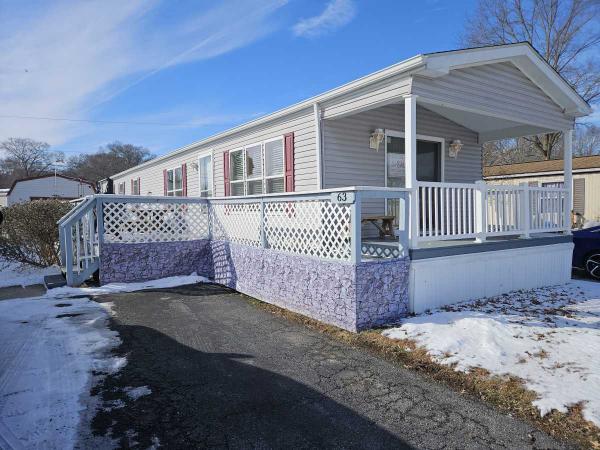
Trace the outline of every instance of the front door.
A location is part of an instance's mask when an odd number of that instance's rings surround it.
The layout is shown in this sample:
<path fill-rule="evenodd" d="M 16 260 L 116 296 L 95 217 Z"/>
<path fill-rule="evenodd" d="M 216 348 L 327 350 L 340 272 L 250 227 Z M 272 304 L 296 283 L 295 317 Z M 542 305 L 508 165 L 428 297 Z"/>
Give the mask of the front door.
<path fill-rule="evenodd" d="M 416 163 L 417 181 L 438 182 L 442 181 L 442 145 L 440 141 L 436 141 L 417 139 L 417 159 Z M 402 188 L 406 187 L 405 166 L 405 141 L 401 133 L 395 133 L 386 135 L 386 187 L 398 187 Z M 398 227 L 403 221 L 401 216 L 400 203 L 396 200 L 388 200 L 385 207 L 386 213 L 395 217 L 394 223 Z"/>
<path fill-rule="evenodd" d="M 417 139 L 417 155 L 416 168 L 418 181 L 437 182 L 441 182 L 441 142 L 435 141 L 422 140 Z M 405 168 L 405 144 L 404 137 L 391 135 L 386 136 L 386 187 L 406 187 Z"/>

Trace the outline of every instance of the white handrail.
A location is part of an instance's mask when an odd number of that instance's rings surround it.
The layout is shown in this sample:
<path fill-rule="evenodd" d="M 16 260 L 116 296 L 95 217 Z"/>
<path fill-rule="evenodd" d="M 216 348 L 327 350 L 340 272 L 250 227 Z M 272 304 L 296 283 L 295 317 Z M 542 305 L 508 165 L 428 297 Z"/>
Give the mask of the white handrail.
<path fill-rule="evenodd" d="M 565 188 L 531 187 L 524 185 L 488 185 L 481 182 L 472 184 L 458 183 L 418 182 L 416 189 L 417 210 L 419 227 L 417 242 L 474 238 L 481 241 L 488 237 L 513 235 L 529 237 L 531 232 L 548 232 L 567 231 L 569 225 L 565 220 L 565 208 L 568 192 Z"/>

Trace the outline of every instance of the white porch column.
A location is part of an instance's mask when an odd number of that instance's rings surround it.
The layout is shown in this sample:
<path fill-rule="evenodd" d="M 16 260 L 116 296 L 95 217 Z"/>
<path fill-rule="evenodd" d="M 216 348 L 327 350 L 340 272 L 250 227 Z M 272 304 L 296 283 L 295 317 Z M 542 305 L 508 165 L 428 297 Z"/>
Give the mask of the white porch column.
<path fill-rule="evenodd" d="M 418 215 L 418 193 L 416 171 L 417 155 L 416 122 L 416 104 L 417 96 L 412 94 L 404 96 L 405 120 L 404 133 L 405 131 L 405 178 L 406 188 L 411 189 L 410 213 L 410 247 L 415 249 L 418 245 L 419 222 Z"/>
<path fill-rule="evenodd" d="M 571 214 L 573 202 L 573 185 L 572 162 L 572 149 L 573 129 L 563 131 L 564 164 L 564 184 L 567 191 L 568 189 L 565 207 L 565 221 L 567 228 L 564 234 L 571 234 Z"/>

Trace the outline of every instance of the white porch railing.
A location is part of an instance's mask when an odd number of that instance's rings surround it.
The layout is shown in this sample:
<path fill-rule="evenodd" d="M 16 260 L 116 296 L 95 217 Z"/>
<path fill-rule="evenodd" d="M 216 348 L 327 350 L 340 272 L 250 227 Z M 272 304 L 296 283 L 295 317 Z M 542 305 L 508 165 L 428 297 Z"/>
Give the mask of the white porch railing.
<path fill-rule="evenodd" d="M 70 285 L 80 284 L 99 268 L 102 243 L 129 244 L 213 239 L 329 260 L 360 262 L 363 257 L 398 257 L 408 255 L 409 241 L 417 248 L 420 242 L 443 240 L 472 239 L 484 240 L 490 236 L 520 235 L 526 237 L 533 232 L 567 231 L 569 223 L 565 209 L 567 190 L 554 188 L 534 188 L 527 186 L 489 186 L 485 184 L 419 183 L 415 190 L 390 188 L 356 187 L 301 193 L 205 199 L 201 198 L 98 195 L 87 197 L 59 221 L 61 259 Z M 388 211 L 396 217 L 397 235 L 384 241 L 362 239 L 363 201 L 372 210 L 374 204 L 384 204 L 375 199 L 386 200 Z M 416 236 L 409 240 L 409 222 L 418 224 Z M 416 222 L 408 221 L 410 209 L 416 212 Z"/>
<path fill-rule="evenodd" d="M 419 182 L 417 188 L 417 211 L 419 228 L 418 234 L 414 241 L 419 242 L 442 240 L 471 239 L 484 240 L 488 237 L 497 236 L 520 235 L 526 237 L 535 232 L 554 232 L 565 231 L 569 229 L 568 215 L 566 209 L 568 190 L 560 188 L 530 187 L 526 185 L 513 186 L 505 185 L 488 185 L 482 182 L 471 184 Z"/>
<path fill-rule="evenodd" d="M 99 268 L 103 243 L 112 244 L 132 244 L 213 239 L 329 260 L 360 262 L 362 255 L 396 257 L 408 255 L 408 214 L 409 190 L 361 187 L 303 193 L 205 199 L 201 198 L 96 195 L 87 197 L 59 221 L 61 260 L 66 272 L 68 285 L 81 284 Z M 375 244 L 362 246 L 361 215 L 363 199 L 387 199 L 395 201 L 400 219 L 400 229 L 395 240 L 389 240 L 384 251 Z"/>
<path fill-rule="evenodd" d="M 99 268 L 99 247 L 98 218 L 96 206 L 96 200 L 93 195 L 77 203 L 75 207 L 59 220 L 58 224 L 61 265 L 65 268 L 68 285 L 78 285 L 88 278 Z"/>

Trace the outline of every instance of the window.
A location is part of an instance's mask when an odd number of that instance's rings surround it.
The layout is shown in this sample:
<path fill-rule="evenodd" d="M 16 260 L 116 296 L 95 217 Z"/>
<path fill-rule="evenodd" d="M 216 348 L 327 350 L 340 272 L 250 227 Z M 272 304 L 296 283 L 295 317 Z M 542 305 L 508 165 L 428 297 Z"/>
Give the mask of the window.
<path fill-rule="evenodd" d="M 236 150 L 230 152 L 230 187 L 232 196 L 285 192 L 284 163 L 284 144 L 282 138 L 250 145 L 244 148 Z"/>
<path fill-rule="evenodd" d="M 132 191 L 132 195 L 140 195 L 140 179 L 138 178 L 136 179 L 132 179 L 131 182 Z"/>
<path fill-rule="evenodd" d="M 182 167 L 178 167 L 176 168 L 167 170 L 167 188 L 166 190 L 167 196 L 184 196 L 183 183 L 183 178 Z"/>
<path fill-rule="evenodd" d="M 231 195 L 234 196 L 244 195 L 244 149 L 234 151 L 230 152 L 230 177 Z"/>
<path fill-rule="evenodd" d="M 264 144 L 265 152 L 265 168 L 266 192 L 268 193 L 285 192 L 285 183 L 284 172 L 285 168 L 284 159 L 284 144 L 282 139 L 278 139 L 276 140 L 269 141 Z"/>
<path fill-rule="evenodd" d="M 125 194 L 125 182 L 120 182 L 118 185 L 118 194 L 123 195 Z"/>
<path fill-rule="evenodd" d="M 543 184 L 542 182 L 542 187 L 557 188 L 564 188 L 564 182 L 544 182 Z"/>
<path fill-rule="evenodd" d="M 212 155 L 201 157 L 199 159 L 199 174 L 200 196 L 203 197 L 212 197 L 213 182 L 212 167 Z"/>

